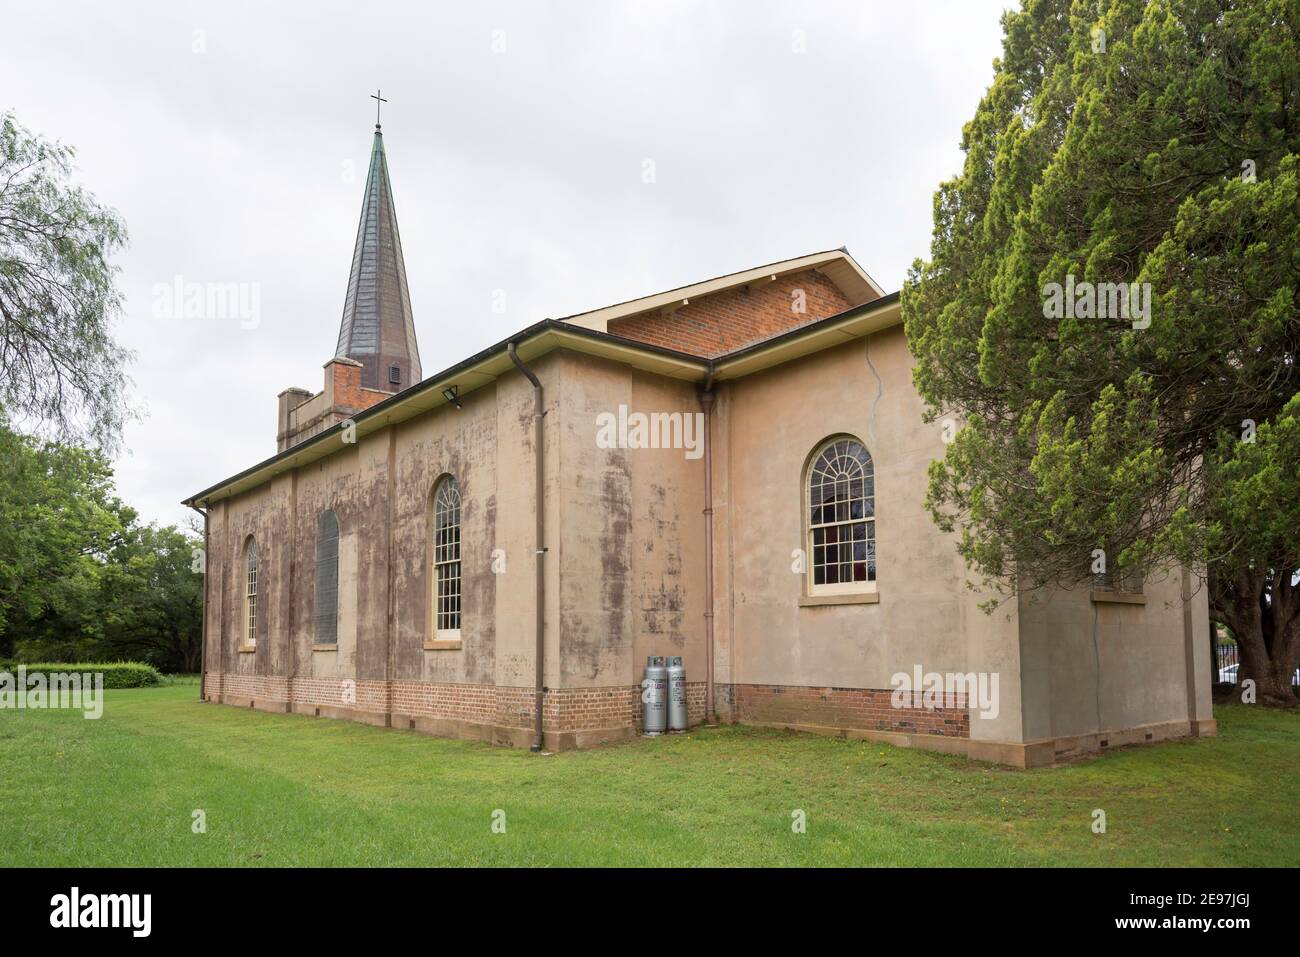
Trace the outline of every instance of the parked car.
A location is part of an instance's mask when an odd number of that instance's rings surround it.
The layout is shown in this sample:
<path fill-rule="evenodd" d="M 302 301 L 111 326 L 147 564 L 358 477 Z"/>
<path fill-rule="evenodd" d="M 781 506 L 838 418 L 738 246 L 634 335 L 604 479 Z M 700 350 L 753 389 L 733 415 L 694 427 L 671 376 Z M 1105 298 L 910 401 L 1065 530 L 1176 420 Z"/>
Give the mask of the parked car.
<path fill-rule="evenodd" d="M 1239 664 L 1231 664 L 1219 670 L 1218 679 L 1220 683 L 1237 683 Z M 1292 680 L 1292 684 L 1296 686 L 1300 686 L 1300 668 L 1297 668 Z"/>

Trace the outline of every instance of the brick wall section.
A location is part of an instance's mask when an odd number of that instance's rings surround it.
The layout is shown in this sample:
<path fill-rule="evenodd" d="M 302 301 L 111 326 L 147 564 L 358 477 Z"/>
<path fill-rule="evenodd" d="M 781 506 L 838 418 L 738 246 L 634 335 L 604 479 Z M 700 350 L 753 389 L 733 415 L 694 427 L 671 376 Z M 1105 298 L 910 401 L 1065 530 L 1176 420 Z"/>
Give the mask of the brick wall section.
<path fill-rule="evenodd" d="M 391 397 L 393 393 L 364 387 L 361 383 L 363 369 L 351 360 L 334 359 L 324 365 L 325 388 L 288 409 L 281 411 L 277 437 L 277 450 L 283 451 Z"/>
<path fill-rule="evenodd" d="M 880 731 L 970 738 L 969 714 L 964 695 L 946 695 L 940 708 L 909 707 L 893 708 L 891 690 L 739 684 L 732 689 L 736 720 L 741 722 Z"/>
<path fill-rule="evenodd" d="M 705 357 L 714 357 L 806 324 L 848 310 L 851 304 L 831 281 L 814 269 L 723 291 L 691 301 L 668 314 L 658 311 L 611 321 L 608 326 L 609 333 Z M 795 290 L 803 290 L 805 311 L 801 313 L 793 310 Z"/>
<path fill-rule="evenodd" d="M 563 702 L 557 716 L 559 724 L 556 730 L 569 731 L 596 730 L 613 727 L 634 727 L 640 731 L 642 723 L 641 689 L 637 686 L 611 688 L 565 689 L 555 692 Z M 706 685 L 702 682 L 687 682 L 687 712 L 689 725 L 699 724 L 704 721 Z"/>
<path fill-rule="evenodd" d="M 530 687 L 497 687 L 492 685 L 412 682 L 359 681 L 345 691 L 345 679 L 292 678 L 211 672 L 206 675 L 205 691 L 209 700 L 229 699 L 235 705 L 247 701 L 278 702 L 344 708 L 378 714 L 389 712 L 416 717 L 449 718 L 479 724 L 510 728 L 533 728 L 534 689 Z M 640 687 L 633 686 L 593 688 L 551 689 L 544 695 L 543 725 L 548 732 L 594 731 L 617 728 L 641 728 Z M 688 723 L 695 725 L 704 720 L 705 686 L 701 681 L 687 684 Z"/>
<path fill-rule="evenodd" d="M 208 673 L 205 684 L 205 693 L 210 697 L 220 694 L 237 700 L 244 699 L 266 701 L 286 701 L 288 697 L 288 679 L 262 675 L 251 675 L 236 673 L 218 674 Z"/>
<path fill-rule="evenodd" d="M 348 410 L 359 412 L 388 398 L 395 393 L 362 387 L 362 367 L 338 362 L 329 365 L 333 375 L 333 396 L 336 409 Z"/>
<path fill-rule="evenodd" d="M 375 714 L 395 713 L 417 717 L 450 718 L 486 726 L 532 729 L 534 690 L 530 687 L 496 687 L 487 685 L 370 681 L 356 682 L 355 701 L 346 701 L 342 679 L 293 678 L 208 672 L 205 689 L 209 700 L 225 699 L 236 706 L 252 701 L 339 707 Z M 722 718 L 744 723 L 876 731 L 964 738 L 971 736 L 969 712 L 963 695 L 946 695 L 939 708 L 893 707 L 891 690 L 744 684 L 717 686 L 714 693 Z M 558 733 L 641 728 L 640 688 L 633 686 L 593 688 L 552 689 L 545 694 L 543 709 L 545 731 Z M 692 681 L 687 687 L 689 725 L 702 724 L 705 714 L 705 683 Z"/>
<path fill-rule="evenodd" d="M 392 682 L 392 710 L 397 713 L 421 717 L 455 718 L 479 724 L 494 724 L 505 727 L 531 727 L 532 720 L 533 688 L 495 687 L 490 685 L 411 682 Z"/>

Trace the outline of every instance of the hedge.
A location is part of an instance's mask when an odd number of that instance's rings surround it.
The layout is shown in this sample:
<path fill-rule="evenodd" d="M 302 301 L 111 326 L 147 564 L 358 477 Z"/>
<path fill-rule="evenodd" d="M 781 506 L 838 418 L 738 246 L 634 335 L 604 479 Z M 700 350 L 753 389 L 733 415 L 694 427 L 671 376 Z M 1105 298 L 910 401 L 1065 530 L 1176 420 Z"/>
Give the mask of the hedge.
<path fill-rule="evenodd" d="M 162 684 L 162 676 L 153 666 L 140 662 L 84 663 L 42 663 L 0 662 L 0 671 L 7 671 L 16 675 L 18 667 L 23 667 L 28 675 L 35 673 L 89 674 L 100 673 L 104 674 L 103 683 L 104 688 L 136 688 Z"/>

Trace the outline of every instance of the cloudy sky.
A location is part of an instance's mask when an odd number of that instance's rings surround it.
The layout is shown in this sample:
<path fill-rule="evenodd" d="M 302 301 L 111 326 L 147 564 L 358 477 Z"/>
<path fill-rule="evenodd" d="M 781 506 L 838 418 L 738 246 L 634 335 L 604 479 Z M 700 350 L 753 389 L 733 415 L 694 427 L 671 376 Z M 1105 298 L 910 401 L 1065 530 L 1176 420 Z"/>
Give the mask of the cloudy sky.
<path fill-rule="evenodd" d="M 844 245 L 887 290 L 898 289 L 912 260 L 927 250 L 933 189 L 960 167 L 959 137 L 992 75 L 1006 0 L 619 2 L 611 0 L 453 4 L 70 3 L 50 0 L 7 9 L 0 100 L 26 127 L 77 147 L 80 180 L 126 218 L 131 244 L 119 259 L 126 308 L 118 338 L 135 353 L 133 399 L 145 418 L 129 427 L 116 467 L 121 495 L 151 521 L 184 522 L 180 499 L 275 453 L 276 394 L 292 384 L 317 391 L 337 337 L 373 128 L 376 87 L 385 94 L 384 131 L 424 370 L 431 374 L 528 325 L 759 264 Z M 257 319 L 170 316 L 159 288 L 182 283 L 241 283 Z"/>

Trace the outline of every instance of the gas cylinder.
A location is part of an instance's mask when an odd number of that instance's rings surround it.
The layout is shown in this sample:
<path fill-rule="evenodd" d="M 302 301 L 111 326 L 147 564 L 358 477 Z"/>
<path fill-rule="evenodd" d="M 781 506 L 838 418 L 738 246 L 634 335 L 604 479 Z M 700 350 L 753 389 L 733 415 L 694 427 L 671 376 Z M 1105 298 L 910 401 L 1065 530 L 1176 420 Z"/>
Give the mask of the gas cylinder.
<path fill-rule="evenodd" d="M 675 731 L 684 731 L 688 724 L 686 678 L 681 656 L 670 656 L 667 660 L 668 704 L 668 729 Z"/>
<path fill-rule="evenodd" d="M 650 736 L 656 736 L 663 733 L 666 728 L 667 690 L 667 670 L 662 656 L 649 656 L 642 685 L 643 722 L 642 727 L 643 733 Z"/>

